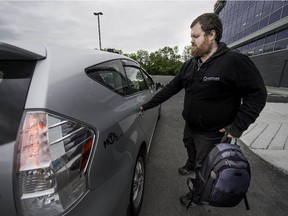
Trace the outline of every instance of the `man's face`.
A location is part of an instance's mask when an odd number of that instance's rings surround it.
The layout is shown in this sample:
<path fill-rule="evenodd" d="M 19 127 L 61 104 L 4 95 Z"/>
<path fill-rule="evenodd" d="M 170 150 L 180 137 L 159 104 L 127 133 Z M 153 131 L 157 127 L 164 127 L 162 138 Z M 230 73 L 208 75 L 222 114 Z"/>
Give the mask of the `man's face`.
<path fill-rule="evenodd" d="M 201 29 L 201 25 L 198 23 L 191 28 L 191 33 L 192 55 L 195 57 L 202 57 L 210 53 L 212 48 L 212 43 L 209 39 L 209 35 L 205 35 L 205 32 Z"/>

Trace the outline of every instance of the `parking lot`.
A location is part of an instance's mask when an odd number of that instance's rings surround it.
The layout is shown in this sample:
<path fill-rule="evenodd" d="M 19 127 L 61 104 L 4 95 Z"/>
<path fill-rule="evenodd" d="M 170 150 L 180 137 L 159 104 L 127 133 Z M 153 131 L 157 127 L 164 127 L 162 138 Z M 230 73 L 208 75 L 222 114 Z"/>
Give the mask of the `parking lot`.
<path fill-rule="evenodd" d="M 187 211 L 184 207 L 180 205 L 179 197 L 188 191 L 185 177 L 179 175 L 177 169 L 185 163 L 186 159 L 186 152 L 182 140 L 182 135 L 184 126 L 184 122 L 181 115 L 184 92 L 182 91 L 164 103 L 162 107 L 162 113 L 155 132 L 149 156 L 147 160 L 146 173 L 146 185 L 143 204 L 140 216 L 183 216 L 194 215 L 192 216 L 209 215 L 213 216 L 220 215 L 254 215 L 265 215 L 269 216 L 274 215 L 281 216 L 287 215 L 288 211 L 288 176 L 276 169 L 253 153 L 246 145 L 240 144 L 250 163 L 252 172 L 252 181 L 247 195 L 251 209 L 247 212 L 243 201 L 237 207 L 231 208 L 216 208 L 209 206 L 191 208 Z M 170 77 L 155 77 L 154 79 L 165 84 L 172 78 Z"/>

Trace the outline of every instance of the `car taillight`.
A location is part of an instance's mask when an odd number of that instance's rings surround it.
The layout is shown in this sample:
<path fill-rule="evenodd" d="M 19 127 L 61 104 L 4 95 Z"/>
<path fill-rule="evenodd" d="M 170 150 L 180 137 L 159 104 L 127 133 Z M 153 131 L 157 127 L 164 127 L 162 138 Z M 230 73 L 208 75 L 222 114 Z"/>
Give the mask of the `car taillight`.
<path fill-rule="evenodd" d="M 45 112 L 39 112 L 35 111 L 26 113 L 17 136 L 15 153 L 16 185 L 17 206 L 20 208 L 18 212 L 24 215 L 32 215 L 53 216 L 63 212 L 68 208 L 87 191 L 86 182 L 86 169 L 94 142 L 95 136 L 94 131 L 85 126 Z"/>

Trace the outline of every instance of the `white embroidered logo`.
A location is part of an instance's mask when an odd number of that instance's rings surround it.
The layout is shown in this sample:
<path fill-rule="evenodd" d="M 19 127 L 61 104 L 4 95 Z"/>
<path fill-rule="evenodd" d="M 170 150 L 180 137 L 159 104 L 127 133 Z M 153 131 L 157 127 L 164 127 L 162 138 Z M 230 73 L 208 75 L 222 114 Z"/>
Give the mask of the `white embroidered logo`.
<path fill-rule="evenodd" d="M 203 81 L 220 81 L 220 77 L 210 77 L 204 76 L 203 79 Z"/>

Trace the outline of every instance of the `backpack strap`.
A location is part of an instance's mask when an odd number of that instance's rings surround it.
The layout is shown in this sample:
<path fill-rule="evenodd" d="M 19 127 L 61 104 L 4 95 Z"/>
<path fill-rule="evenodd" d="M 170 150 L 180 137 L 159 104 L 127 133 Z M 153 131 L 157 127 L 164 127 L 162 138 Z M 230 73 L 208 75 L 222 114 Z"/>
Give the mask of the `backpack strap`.
<path fill-rule="evenodd" d="M 232 138 L 228 137 L 228 133 L 226 131 L 223 137 L 220 142 L 221 143 L 231 143 L 232 142 Z"/>
<path fill-rule="evenodd" d="M 250 210 L 250 208 L 246 194 L 244 196 L 244 200 L 246 208 L 246 210 Z"/>
<path fill-rule="evenodd" d="M 195 179 L 189 178 L 187 178 L 187 185 L 189 189 L 190 193 L 194 194 L 190 197 L 190 198 L 189 202 L 186 207 L 187 209 L 188 210 L 193 200 L 194 196 L 195 189 L 194 188 L 195 183 Z M 192 184 L 192 188 L 190 187 L 190 183 Z"/>

